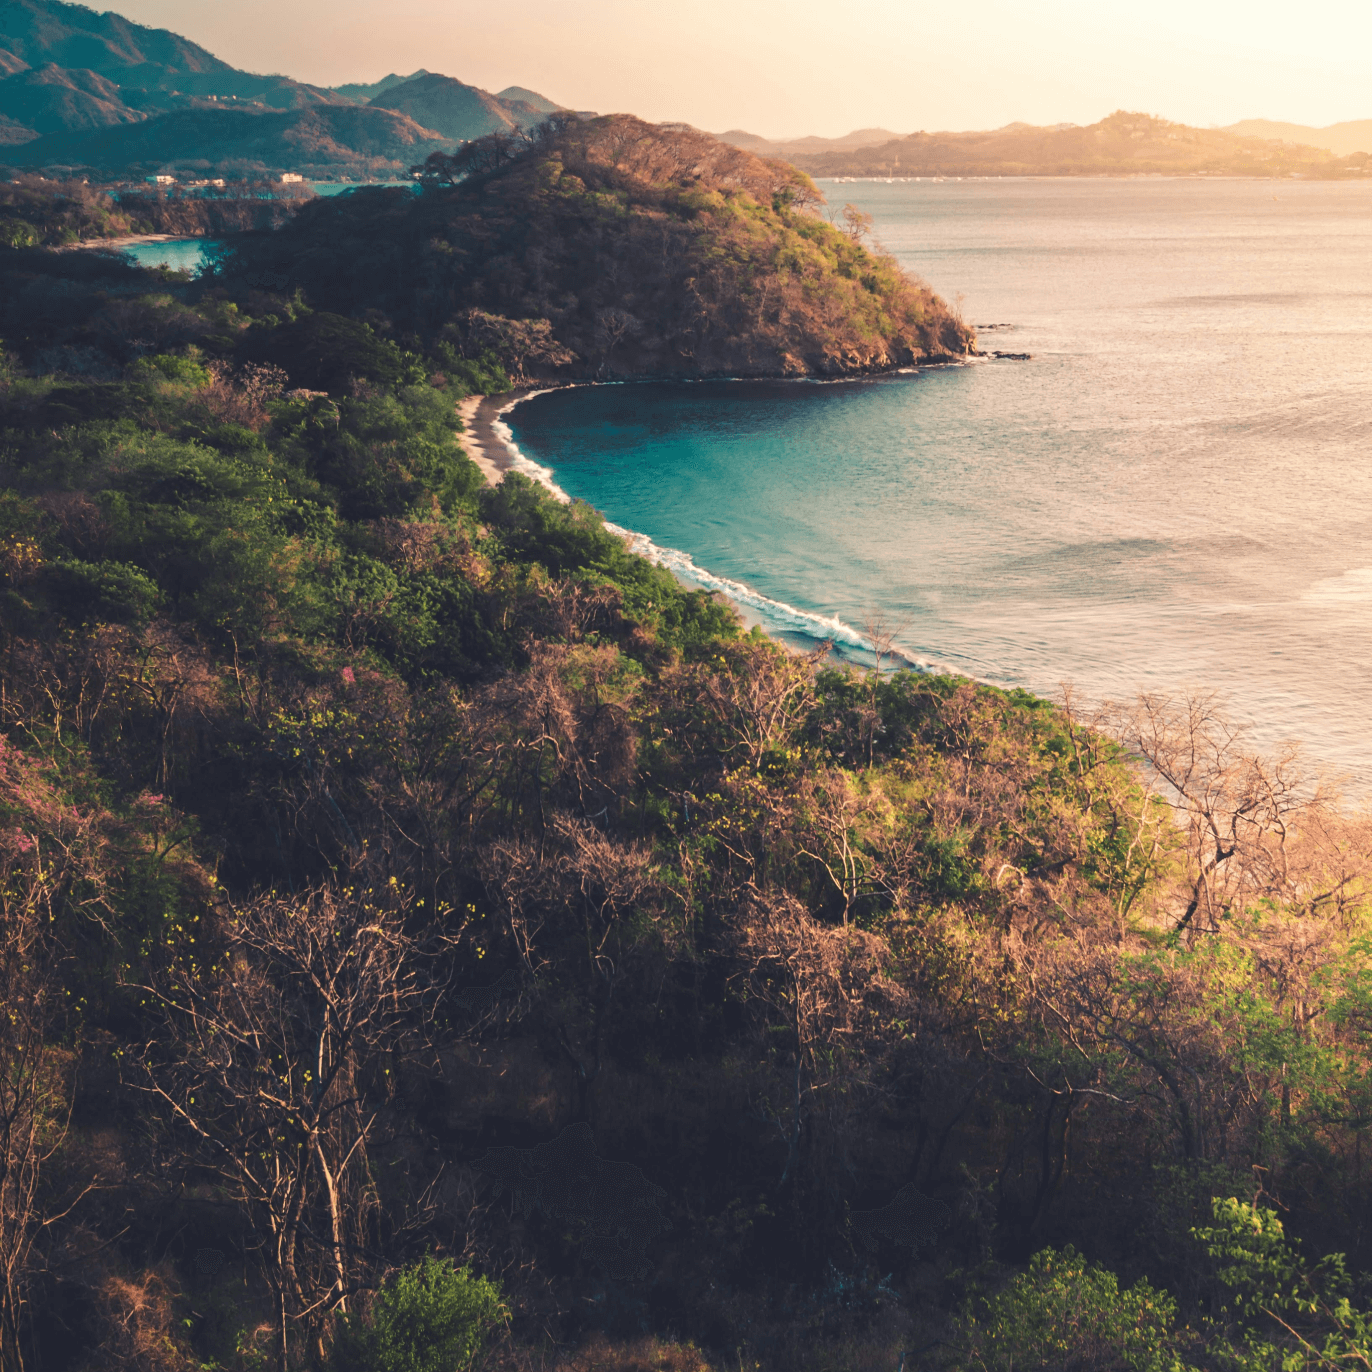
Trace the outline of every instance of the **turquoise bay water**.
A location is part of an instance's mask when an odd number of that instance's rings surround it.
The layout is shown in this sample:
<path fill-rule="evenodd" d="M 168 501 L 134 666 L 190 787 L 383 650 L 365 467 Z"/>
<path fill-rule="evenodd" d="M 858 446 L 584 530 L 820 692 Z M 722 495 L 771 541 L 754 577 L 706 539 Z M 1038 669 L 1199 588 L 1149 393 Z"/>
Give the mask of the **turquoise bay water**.
<path fill-rule="evenodd" d="M 883 243 L 980 326 L 982 348 L 1033 353 L 1032 362 L 994 361 L 845 384 L 729 382 L 596 386 L 543 394 L 515 407 L 506 418 L 525 463 L 641 537 L 687 581 L 729 589 L 752 618 L 805 643 L 830 635 L 853 646 L 864 617 L 874 611 L 904 625 L 899 641 L 911 659 L 1049 694 L 1067 680 L 1095 699 L 1200 686 L 1221 690 L 1264 745 L 1299 737 L 1312 756 L 1365 791 L 1372 782 L 1372 734 L 1366 708 L 1372 665 L 1372 186 L 1325 182 L 1012 181 L 822 185 L 837 205 L 849 198 L 873 215 Z"/>
<path fill-rule="evenodd" d="M 156 242 L 144 242 L 129 245 L 121 250 L 122 254 L 143 267 L 169 266 L 176 270 L 184 270 L 197 274 L 206 261 L 209 251 L 218 246 L 218 241 L 201 238 L 185 238 Z"/>

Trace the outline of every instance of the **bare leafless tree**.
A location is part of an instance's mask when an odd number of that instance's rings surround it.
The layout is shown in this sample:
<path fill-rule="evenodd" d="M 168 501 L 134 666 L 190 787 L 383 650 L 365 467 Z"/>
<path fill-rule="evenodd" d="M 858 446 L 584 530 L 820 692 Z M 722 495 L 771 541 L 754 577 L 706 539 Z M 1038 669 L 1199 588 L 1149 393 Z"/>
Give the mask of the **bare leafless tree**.
<path fill-rule="evenodd" d="M 759 1114 L 775 1126 L 788 1151 L 778 1186 L 793 1176 L 798 1161 L 808 1099 L 824 1088 L 819 1069 L 834 1066 L 834 1050 L 848 1041 L 863 1019 L 865 990 L 882 983 L 881 940 L 856 928 L 837 929 L 814 920 L 794 897 L 778 893 L 757 897 L 741 914 L 737 924 L 739 969 L 734 980 L 747 988 L 750 998 L 783 1021 L 794 1036 L 792 1078 L 785 1103 L 759 1102 Z"/>
<path fill-rule="evenodd" d="M 603 307 L 596 312 L 596 338 L 604 351 L 598 372 L 602 372 L 615 348 L 625 339 L 639 334 L 643 327 L 643 322 L 630 312 L 618 307 Z"/>
<path fill-rule="evenodd" d="M 877 694 L 883 670 L 887 662 L 897 654 L 896 641 L 909 629 L 909 617 L 894 618 L 881 608 L 872 608 L 865 613 L 863 619 L 863 635 L 875 659 L 875 668 L 866 677 L 866 703 L 859 720 L 861 734 L 866 747 L 868 769 L 873 765 L 876 737 L 881 727 L 880 713 L 877 707 Z"/>
<path fill-rule="evenodd" d="M 51 999 L 60 994 L 48 972 L 39 921 L 7 911 L 0 926 L 0 1107 L 0 1368 L 23 1372 L 22 1334 L 33 1251 L 40 1236 L 65 1210 L 50 1213 L 44 1193 L 47 1166 L 65 1141 L 71 1104 L 62 1064 L 49 1043 Z"/>
<path fill-rule="evenodd" d="M 73 1055 L 54 1046 L 64 999 L 58 974 L 62 955 L 55 931 L 62 919 L 102 916 L 107 910 L 99 866 L 107 841 L 96 816 L 73 805 L 54 788 L 36 761 L 0 738 L 0 800 L 9 821 L 0 839 L 0 1368 L 22 1372 L 25 1311 L 39 1242 L 96 1185 L 95 1178 L 77 1178 L 71 1187 L 54 1189 L 50 1165 L 66 1142 L 73 1096 Z M 73 899 L 74 889 L 85 888 L 84 900 Z"/>
<path fill-rule="evenodd" d="M 213 1175 L 241 1209 L 254 1237 L 257 1261 L 275 1297 L 278 1359 L 285 1369 L 292 1322 L 315 1332 L 364 1285 L 372 1256 L 377 1203 L 368 1167 L 368 1145 L 391 1088 L 391 1055 L 426 1021 L 440 988 L 432 975 L 436 948 L 418 944 L 405 929 L 411 894 L 393 885 L 370 889 L 361 879 L 354 885 L 318 889 L 292 899 L 269 894 L 237 907 L 220 907 L 220 943 L 209 965 L 196 956 L 177 957 L 164 978 L 140 988 L 162 1015 L 162 1032 L 140 1052 L 138 1085 L 163 1104 L 175 1143 Z"/>
<path fill-rule="evenodd" d="M 741 658 L 731 669 L 711 675 L 704 681 L 704 701 L 723 728 L 727 739 L 724 750 L 729 759 L 755 769 L 770 748 L 788 743 L 814 704 L 813 671 L 829 650 L 827 643 L 804 659 L 786 654 L 771 644 L 747 644 L 737 650 Z"/>
<path fill-rule="evenodd" d="M 1362 896 L 1368 860 L 1337 841 L 1336 795 L 1303 764 L 1298 746 L 1286 745 L 1268 757 L 1248 745 L 1246 731 L 1226 714 L 1214 692 L 1171 698 L 1147 694 L 1116 718 L 1115 731 L 1156 780 L 1160 795 L 1172 809 L 1185 840 L 1184 892 L 1173 922 L 1178 931 L 1214 932 L 1225 918 L 1253 901 L 1268 898 L 1310 909 L 1341 909 L 1351 897 Z"/>
<path fill-rule="evenodd" d="M 855 244 L 859 244 L 870 234 L 874 224 L 873 216 L 850 203 L 843 206 L 842 215 L 844 226 L 843 231 Z"/>

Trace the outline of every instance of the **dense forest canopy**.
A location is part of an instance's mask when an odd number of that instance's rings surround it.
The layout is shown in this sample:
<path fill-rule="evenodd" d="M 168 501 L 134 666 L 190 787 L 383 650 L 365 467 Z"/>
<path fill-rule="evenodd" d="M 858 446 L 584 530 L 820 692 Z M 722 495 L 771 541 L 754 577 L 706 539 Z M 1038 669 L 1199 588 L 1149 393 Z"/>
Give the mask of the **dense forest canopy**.
<path fill-rule="evenodd" d="M 836 374 L 965 355 L 973 334 L 928 287 L 907 277 L 893 260 L 864 246 L 861 219 L 837 228 L 817 211 L 820 200 L 810 180 L 784 163 L 765 161 L 693 130 L 649 125 L 629 116 L 555 117 L 528 139 L 494 135 L 423 163 L 424 191 L 370 190 L 314 202 L 279 232 L 239 240 L 224 268 L 228 285 L 268 273 L 347 314 L 375 310 L 397 329 L 464 345 L 491 327 L 487 318 L 548 322 L 551 338 L 574 357 L 561 370 L 581 376 Z"/>
<path fill-rule="evenodd" d="M 1364 1137 L 1372 1117 L 1372 833 L 1289 754 L 1258 756 L 1207 696 L 1099 708 L 910 672 L 863 672 L 788 653 L 626 548 L 584 504 L 561 504 L 517 473 L 490 487 L 464 453 L 455 401 L 506 388 L 518 366 L 703 371 L 734 361 L 839 369 L 959 351 L 968 337 L 937 301 L 808 208 L 804 178 L 710 140 L 613 118 L 431 164 L 423 193 L 361 192 L 242 242 L 222 271 L 196 281 L 98 253 L 0 247 L 0 1368 L 67 1372 L 264 1368 L 855 1372 L 909 1368 L 1330 1369 L 1371 1358 Z M 640 320 L 610 347 L 601 311 Z"/>

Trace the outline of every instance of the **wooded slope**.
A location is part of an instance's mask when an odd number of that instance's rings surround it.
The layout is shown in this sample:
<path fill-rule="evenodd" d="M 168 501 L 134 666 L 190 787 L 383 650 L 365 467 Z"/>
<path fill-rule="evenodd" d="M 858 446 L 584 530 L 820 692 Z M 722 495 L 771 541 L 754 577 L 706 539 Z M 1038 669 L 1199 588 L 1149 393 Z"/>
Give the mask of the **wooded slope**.
<path fill-rule="evenodd" d="M 390 1278 L 436 1252 L 501 1285 L 512 1315 L 487 1368 L 711 1372 L 891 1372 L 910 1349 L 941 1367 L 1323 1369 L 1372 1359 L 1367 1302 L 1339 1265 L 1296 1254 L 1281 1227 L 1366 1272 L 1371 1189 L 1361 1145 L 1372 1118 L 1372 833 L 1287 755 L 1256 756 L 1205 696 L 1089 712 L 955 679 L 838 669 L 745 634 L 728 608 L 635 556 L 585 505 L 564 506 L 517 474 L 490 488 L 462 452 L 454 401 L 508 384 L 496 366 L 247 284 L 238 294 L 98 255 L 0 250 L 0 1177 L 0 1340 L 5 1364 L 61 1372 L 357 1372 L 346 1335 Z M 698 173 L 751 198 L 781 172 L 696 144 Z M 403 1369 L 438 1365 L 433 1326 L 402 1326 Z"/>
<path fill-rule="evenodd" d="M 400 114 L 384 109 L 344 104 L 275 112 L 228 108 L 180 110 L 140 122 L 86 132 L 56 133 L 25 144 L 6 155 L 25 166 L 85 168 L 109 175 L 132 172 L 170 172 L 184 175 L 241 177 L 292 171 L 312 178 L 343 174 L 389 180 L 427 151 L 449 146 L 449 141 Z"/>
<path fill-rule="evenodd" d="M 546 323 L 551 340 L 564 353 L 560 374 L 589 376 L 837 374 L 963 356 L 973 335 L 931 290 L 861 243 L 861 227 L 844 234 L 819 213 L 819 197 L 808 177 L 689 129 L 649 125 L 628 115 L 584 120 L 564 117 L 529 141 L 488 140 L 424 165 L 424 193 L 364 191 L 310 205 L 282 232 L 236 242 L 225 280 L 272 274 L 343 314 L 375 310 L 400 329 L 476 347 L 503 327 L 489 319 Z M 554 362 L 556 349 L 528 351 L 530 366 Z"/>

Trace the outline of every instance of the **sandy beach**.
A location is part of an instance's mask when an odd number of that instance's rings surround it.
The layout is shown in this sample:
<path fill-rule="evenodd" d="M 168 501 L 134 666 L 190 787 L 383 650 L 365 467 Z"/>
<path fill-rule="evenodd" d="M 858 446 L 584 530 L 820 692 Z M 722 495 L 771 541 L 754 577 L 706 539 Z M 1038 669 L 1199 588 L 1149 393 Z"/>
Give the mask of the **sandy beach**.
<path fill-rule="evenodd" d="M 184 241 L 189 235 L 155 234 L 86 240 L 65 245 L 61 250 L 89 249 L 106 249 L 121 250 L 125 248 L 142 244 L 179 241 Z"/>
<path fill-rule="evenodd" d="M 468 396 L 458 403 L 457 410 L 463 424 L 462 447 L 492 485 L 498 484 L 510 466 L 510 454 L 493 429 L 493 422 L 503 408 L 510 403 L 512 396 L 507 394 L 494 396 Z"/>

